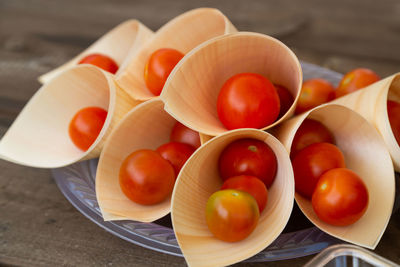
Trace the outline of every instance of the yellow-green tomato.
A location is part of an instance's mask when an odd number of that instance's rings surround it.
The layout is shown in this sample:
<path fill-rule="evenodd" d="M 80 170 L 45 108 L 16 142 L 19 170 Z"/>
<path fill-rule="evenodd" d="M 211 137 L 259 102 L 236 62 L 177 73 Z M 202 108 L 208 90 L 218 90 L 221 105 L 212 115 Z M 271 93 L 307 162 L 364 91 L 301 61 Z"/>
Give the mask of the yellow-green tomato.
<path fill-rule="evenodd" d="M 251 234 L 257 225 L 259 218 L 259 209 L 256 201 L 253 196 L 246 192 L 238 190 L 226 189 L 228 190 L 221 190 L 214 193 L 208 200 L 206 208 L 206 216 L 207 224 L 209 229 L 215 237 L 221 240 L 229 242 L 236 242 L 244 239 Z"/>

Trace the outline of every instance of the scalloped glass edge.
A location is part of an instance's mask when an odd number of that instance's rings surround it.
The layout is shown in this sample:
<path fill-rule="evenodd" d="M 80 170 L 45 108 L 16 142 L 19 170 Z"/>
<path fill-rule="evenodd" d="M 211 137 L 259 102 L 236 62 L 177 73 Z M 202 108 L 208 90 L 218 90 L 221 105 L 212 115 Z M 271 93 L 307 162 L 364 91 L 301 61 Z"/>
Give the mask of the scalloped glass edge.
<path fill-rule="evenodd" d="M 97 201 L 95 191 L 95 176 L 97 167 L 98 159 L 93 159 L 87 161 L 79 162 L 69 166 L 52 170 L 53 177 L 58 187 L 70 203 L 81 213 L 96 224 L 112 234 L 131 243 L 159 252 L 177 256 L 183 257 L 182 253 L 177 242 L 172 228 L 152 223 L 145 223 L 133 221 L 104 221 L 101 214 Z M 268 247 L 256 255 L 244 261 L 247 262 L 260 262 L 281 260 L 301 257 L 317 253 L 321 251 L 329 246 L 345 242 L 335 238 L 314 227 L 306 229 L 282 234 Z M 304 80 L 316 77 L 323 78 L 337 85 L 342 77 L 342 74 L 321 67 L 310 63 L 301 62 Z"/>

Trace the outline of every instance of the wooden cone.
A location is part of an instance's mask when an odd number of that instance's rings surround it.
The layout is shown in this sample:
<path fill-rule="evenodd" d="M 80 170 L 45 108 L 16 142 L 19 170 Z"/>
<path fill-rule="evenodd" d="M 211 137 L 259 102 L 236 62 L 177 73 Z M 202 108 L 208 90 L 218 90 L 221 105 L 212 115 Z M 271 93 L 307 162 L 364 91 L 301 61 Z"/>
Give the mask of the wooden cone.
<path fill-rule="evenodd" d="M 124 73 L 127 63 L 130 62 L 139 48 L 153 35 L 153 32 L 136 20 L 129 20 L 122 23 L 107 33 L 94 43 L 78 55 L 66 63 L 59 67 L 39 77 L 38 79 L 42 84 L 46 83 L 53 78 L 66 69 L 77 65 L 79 61 L 86 56 L 94 53 L 98 53 L 106 55 L 113 59 L 118 64 L 119 68 L 116 74 L 117 76 Z"/>
<path fill-rule="evenodd" d="M 302 123 L 307 117 L 321 122 L 333 133 L 337 145 L 343 153 L 345 158 L 346 167 L 356 172 L 364 180 L 369 192 L 369 205 L 364 215 L 354 224 L 347 226 L 334 226 L 321 221 L 314 212 L 310 201 L 297 193 L 295 195 L 296 201 L 300 208 L 310 221 L 323 231 L 335 237 L 351 243 L 373 249 L 375 248 L 385 230 L 390 218 L 394 202 L 395 192 L 395 183 L 393 165 L 388 151 L 383 140 L 375 128 L 357 113 L 345 107 L 335 104 L 326 104 L 315 108 L 280 124 L 277 128 L 273 129 L 273 133 L 283 144 L 286 148 L 288 153 L 290 152 L 294 136 Z"/>
<path fill-rule="evenodd" d="M 175 233 L 180 247 L 189 266 L 220 266 L 229 265 L 243 260 L 256 254 L 265 248 L 277 238 L 284 228 L 290 216 L 293 207 L 294 185 L 293 173 L 289 157 L 285 149 L 280 142 L 268 133 L 254 129 L 239 129 L 217 136 L 199 148 L 185 164 L 179 175 L 173 192 L 171 217 Z M 210 196 L 221 188 L 222 181 L 218 173 L 218 159 L 223 149 L 233 141 L 241 138 L 252 138 L 264 141 L 274 152 L 278 161 L 278 171 L 274 182 L 269 189 L 267 206 L 260 216 L 259 222 L 252 234 L 242 241 L 233 243 L 225 242 L 215 238 L 209 230 L 206 221 L 206 202 Z"/>
<path fill-rule="evenodd" d="M 0 158 L 19 164 L 36 167 L 47 168 L 53 168 L 65 166 L 81 160 L 98 157 L 105 140 L 118 120 L 134 106 L 139 103 L 132 99 L 116 86 L 112 75 L 96 67 L 88 65 L 81 65 L 67 69 L 54 78 L 48 83 L 42 86 L 26 105 L 15 121 L 0 141 Z M 77 148 L 70 139 L 68 131 L 69 124 L 72 118 L 78 110 L 91 106 L 101 107 L 107 110 L 108 114 L 102 130 L 96 140 L 89 149 L 85 152 Z"/>
<path fill-rule="evenodd" d="M 144 222 L 150 222 L 158 219 L 166 215 L 170 212 L 170 198 L 158 204 L 149 206 L 137 204 L 126 197 L 122 191 L 119 184 L 119 171 L 122 163 L 128 155 L 137 150 L 142 149 L 155 149 L 161 145 L 168 142 L 171 130 L 176 121 L 163 110 L 164 104 L 160 99 L 156 98 L 139 105 L 128 113 L 111 134 L 105 145 L 99 160 L 96 177 L 96 195 L 104 219 L 105 221 L 127 219 Z"/>
<path fill-rule="evenodd" d="M 355 111 L 361 115 L 377 129 L 383 138 L 387 148 L 391 155 L 394 165 L 396 171 L 400 171 L 400 147 L 396 141 L 388 119 L 387 104 L 387 100 L 392 100 L 400 103 L 400 73 L 396 74 L 381 80 L 365 88 L 339 98 L 332 102 L 338 104 L 343 105 Z"/>
<path fill-rule="evenodd" d="M 147 88 L 144 79 L 144 70 L 151 54 L 161 48 L 173 48 L 185 54 L 198 45 L 214 37 L 237 31 L 226 16 L 222 14 L 219 10 L 210 8 L 199 8 L 184 13 L 170 21 L 157 31 L 153 37 L 137 54 L 130 62 L 125 71 L 117 77 L 117 83 L 131 96 L 136 99 L 144 101 L 155 97 Z"/>
<path fill-rule="evenodd" d="M 239 32 L 215 38 L 195 48 L 180 61 L 172 72 L 163 89 L 161 97 L 166 104 L 164 109 L 179 121 L 199 132 L 211 136 L 216 136 L 227 131 L 218 118 L 216 105 L 219 92 L 226 80 L 236 74 L 244 72 L 253 72 L 261 74 L 268 78 L 274 83 L 287 87 L 294 97 L 295 101 L 287 113 L 271 125 L 266 125 L 263 130 L 270 128 L 284 120 L 294 113 L 295 105 L 300 93 L 302 82 L 302 71 L 298 60 L 293 52 L 281 42 L 269 36 L 257 33 Z"/>

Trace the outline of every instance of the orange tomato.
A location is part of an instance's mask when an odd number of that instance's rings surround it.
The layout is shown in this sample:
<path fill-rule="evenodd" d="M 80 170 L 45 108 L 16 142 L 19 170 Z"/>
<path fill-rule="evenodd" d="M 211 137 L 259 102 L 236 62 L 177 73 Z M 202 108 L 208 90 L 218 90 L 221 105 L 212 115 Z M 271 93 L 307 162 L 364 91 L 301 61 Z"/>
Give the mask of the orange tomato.
<path fill-rule="evenodd" d="M 254 176 L 244 175 L 235 176 L 228 179 L 222 184 L 221 190 L 230 189 L 234 189 L 244 191 L 252 195 L 255 199 L 258 205 L 259 210 L 260 214 L 264 209 L 267 203 L 268 199 L 268 191 L 266 186 L 261 180 Z"/>
<path fill-rule="evenodd" d="M 156 96 L 160 95 L 163 87 L 169 75 L 174 68 L 177 63 L 184 57 L 184 54 L 174 49 L 168 48 L 162 48 L 152 53 L 145 67 L 144 74 L 144 78 L 147 88 Z"/>
<path fill-rule="evenodd" d="M 262 128 L 274 122 L 279 115 L 280 107 L 279 97 L 273 84 L 266 78 L 259 74 L 253 73 L 241 73 L 233 76 L 224 83 L 218 95 L 217 102 L 217 108 L 218 116 L 223 125 L 228 129 L 247 128 Z"/>
<path fill-rule="evenodd" d="M 399 146 L 400 144 L 400 103 L 394 101 L 388 100 L 387 103 L 387 107 L 389 120 L 391 127 L 393 133 L 398 144 Z"/>
<path fill-rule="evenodd" d="M 207 202 L 206 209 L 206 219 L 208 227 L 212 234 L 218 239 L 229 242 L 236 242 L 242 240 L 251 234 L 257 225 L 259 218 L 259 209 L 256 200 L 248 193 L 238 190 L 227 189 L 225 190 L 218 191 L 211 195 Z"/>
<path fill-rule="evenodd" d="M 151 205 L 159 203 L 165 200 L 172 192 L 175 181 L 175 173 L 171 164 L 166 160 L 160 156 L 160 154 L 154 151 L 146 149 L 142 149 L 131 153 L 123 162 L 120 168 L 119 177 L 120 188 L 129 199 L 139 204 L 146 205 Z"/>
<path fill-rule="evenodd" d="M 114 60 L 109 57 L 105 55 L 99 54 L 95 53 L 97 54 L 91 54 L 87 56 L 80 60 L 78 64 L 91 64 L 96 66 L 100 68 L 113 74 L 115 74 L 119 68 L 117 64 Z"/>
<path fill-rule="evenodd" d="M 295 186 L 296 192 L 309 199 L 311 199 L 313 193 L 320 176 L 327 171 L 331 169 L 345 167 L 344 156 L 337 146 L 329 143 L 315 143 L 306 147 L 297 153 L 292 161 L 295 180 Z"/>
<path fill-rule="evenodd" d="M 176 122 L 174 125 L 170 135 L 170 141 L 173 142 L 178 142 L 185 143 L 191 145 L 196 148 L 200 147 L 201 143 L 200 141 L 200 137 L 199 133 L 187 127 L 179 122 Z"/>
<path fill-rule="evenodd" d="M 279 118 L 283 116 L 289 110 L 292 105 L 294 101 L 293 95 L 290 92 L 286 87 L 276 84 L 274 84 L 280 100 L 280 111 L 278 117 Z"/>
<path fill-rule="evenodd" d="M 336 90 L 336 98 L 338 98 L 347 94 L 348 94 L 365 87 L 380 80 L 380 78 L 376 73 L 369 69 L 363 68 L 359 68 L 351 71 L 344 75 L 344 76 L 340 82 L 338 87 Z"/>
<path fill-rule="evenodd" d="M 369 197 L 367 188 L 361 178 L 351 170 L 343 168 L 339 168 L 330 170 L 324 173 L 319 180 L 312 196 L 312 205 L 315 212 L 320 219 L 327 223 L 338 226 L 344 226 L 352 224 L 359 220 L 365 212 L 368 205 Z"/>
<path fill-rule="evenodd" d="M 318 121 L 310 119 L 305 119 L 297 131 L 294 138 L 292 143 L 290 156 L 292 158 L 301 150 L 311 144 L 316 143 L 323 142 L 335 144 L 334 136 L 323 124 Z"/>
<path fill-rule="evenodd" d="M 87 151 L 97 138 L 103 126 L 107 116 L 107 111 L 101 108 L 97 107 L 88 107 L 80 110 L 75 114 L 70 122 L 69 127 L 69 135 L 73 143 L 80 149 L 84 151 Z"/>
<path fill-rule="evenodd" d="M 335 93 L 333 85 L 329 82 L 323 79 L 317 78 L 308 80 L 303 83 L 299 99 L 296 108 L 295 113 L 298 114 L 304 112 L 317 106 L 323 104 L 332 100 L 335 98 Z"/>

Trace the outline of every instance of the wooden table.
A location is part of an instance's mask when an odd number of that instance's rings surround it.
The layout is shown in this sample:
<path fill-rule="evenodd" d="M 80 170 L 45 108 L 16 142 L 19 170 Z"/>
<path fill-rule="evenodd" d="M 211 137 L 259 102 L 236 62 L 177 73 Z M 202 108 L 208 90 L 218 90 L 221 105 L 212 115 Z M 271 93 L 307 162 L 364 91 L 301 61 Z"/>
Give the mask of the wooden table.
<path fill-rule="evenodd" d="M 330 1 L 309 0 L 305 1 L 274 0 L 262 1 L 205 1 L 201 2 L 180 0 L 176 1 L 108 1 L 104 0 L 56 1 L 0 0 L 0 137 L 4 134 L 30 97 L 35 93 L 40 86 L 36 79 L 40 75 L 68 60 L 107 31 L 122 21 L 132 18 L 138 19 L 154 31 L 172 18 L 185 11 L 200 6 L 216 7 L 226 14 L 239 30 L 266 33 L 278 38 L 291 47 L 301 60 L 308 61 L 343 73 L 360 66 L 372 68 L 383 77 L 400 71 L 400 2 L 396 0 L 372 1 L 359 0 L 349 1 L 342 0 Z M 163 254 L 131 244 L 105 231 L 91 222 L 78 212 L 62 195 L 55 184 L 49 170 L 29 168 L 0 160 L 0 265 L 33 266 L 125 266 L 129 265 L 144 266 L 180 266 L 185 264 L 183 258 Z M 395 262 L 400 263 L 400 211 L 393 216 L 375 252 Z M 237 264 L 237 266 L 288 266 L 305 264 L 312 256 L 302 258 L 271 263 Z"/>

